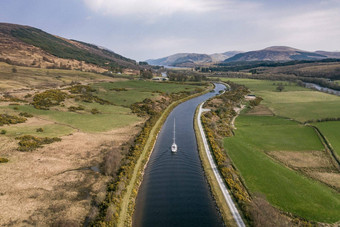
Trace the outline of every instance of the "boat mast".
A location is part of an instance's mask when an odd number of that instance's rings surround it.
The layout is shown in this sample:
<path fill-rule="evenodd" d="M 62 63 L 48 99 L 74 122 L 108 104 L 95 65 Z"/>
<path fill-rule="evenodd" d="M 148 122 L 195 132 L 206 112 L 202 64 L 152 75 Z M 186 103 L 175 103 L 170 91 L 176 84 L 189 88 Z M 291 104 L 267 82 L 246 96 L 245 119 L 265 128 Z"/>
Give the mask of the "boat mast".
<path fill-rule="evenodd" d="M 173 140 L 174 145 L 175 143 L 175 118 L 174 120 L 174 127 Z"/>

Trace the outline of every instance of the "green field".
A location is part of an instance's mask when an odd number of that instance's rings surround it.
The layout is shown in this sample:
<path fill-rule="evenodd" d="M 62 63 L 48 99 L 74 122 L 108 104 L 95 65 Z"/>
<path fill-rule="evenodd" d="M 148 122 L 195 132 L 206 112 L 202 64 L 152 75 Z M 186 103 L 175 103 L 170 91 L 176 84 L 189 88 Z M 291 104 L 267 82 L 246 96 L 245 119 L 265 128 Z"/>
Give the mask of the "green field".
<path fill-rule="evenodd" d="M 0 129 L 4 129 L 7 131 L 6 135 L 15 137 L 25 135 L 39 136 L 50 137 L 57 137 L 67 135 L 77 130 L 65 125 L 55 124 L 38 125 L 34 126 L 25 126 L 18 124 L 20 125 L 14 125 L 2 127 Z M 43 128 L 43 132 L 39 132 L 35 131 L 39 128 Z"/>
<path fill-rule="evenodd" d="M 54 107 L 49 110 L 44 110 L 36 109 L 31 105 L 25 104 L 13 106 L 0 106 L 0 113 L 15 114 L 22 112 L 26 112 L 41 118 L 52 121 L 49 125 L 43 126 L 44 132 L 39 134 L 34 130 L 38 127 L 19 124 L 19 125 L 6 126 L 7 135 L 12 136 L 25 134 L 47 136 L 60 136 L 69 134 L 75 130 L 79 130 L 85 132 L 102 132 L 130 125 L 141 120 L 141 119 L 131 112 L 130 105 L 136 102 L 140 102 L 147 98 L 155 98 L 161 94 L 158 92 L 173 93 L 184 91 L 193 91 L 202 86 L 186 84 L 179 84 L 164 82 L 141 81 L 137 80 L 129 80 L 131 81 L 107 82 L 95 83 L 93 86 L 97 91 L 93 94 L 113 103 L 115 105 L 101 105 L 97 103 L 89 103 L 71 100 L 65 100 L 66 107 Z M 85 107 L 85 111 L 69 112 L 67 109 L 70 105 L 75 106 L 81 105 Z M 91 109 L 96 108 L 101 114 L 91 114 Z M 111 89 L 123 88 L 128 89 L 125 91 L 116 91 Z M 73 71 L 67 71 L 70 73 L 78 73 Z M 58 124 L 51 124 L 57 121 Z M 37 72 L 42 72 L 40 68 Z M 92 74 L 86 75 L 90 77 Z"/>
<path fill-rule="evenodd" d="M 52 120 L 60 123 L 65 124 L 78 129 L 85 132 L 96 132 L 107 131 L 112 129 L 126 126 L 131 124 L 139 120 L 139 119 L 136 115 L 132 114 L 130 109 L 122 107 L 110 105 L 101 105 L 96 103 L 92 103 L 88 104 L 82 103 L 86 108 L 87 110 L 91 110 L 92 108 L 96 108 L 102 113 L 98 114 L 91 114 L 90 112 L 82 113 L 77 113 L 65 111 L 49 110 L 43 110 L 35 109 L 32 105 L 27 105 L 17 106 L 18 110 L 11 110 L 18 112 L 25 112 L 33 114 L 35 116 L 41 116 L 44 118 Z M 6 108 L 8 113 L 8 108 L 2 107 L 0 109 L 6 110 Z"/>
<path fill-rule="evenodd" d="M 259 116 L 250 116 L 242 115 L 237 118 L 235 136 L 224 139 L 224 146 L 236 167 L 240 172 L 248 189 L 253 193 L 259 193 L 264 195 L 270 203 L 285 211 L 293 213 L 301 217 L 311 220 L 330 223 L 336 222 L 340 220 L 340 197 L 339 193 L 320 183 L 305 177 L 294 171 L 289 169 L 268 157 L 264 151 L 297 151 L 322 150 L 323 147 L 313 129 L 299 124 L 293 121 L 277 117 Z"/>
<path fill-rule="evenodd" d="M 340 117 L 340 97 L 320 92 L 314 91 L 298 86 L 293 83 L 286 82 L 282 82 L 286 88 L 281 92 L 276 91 L 278 81 L 272 81 L 248 79 L 222 79 L 225 81 L 229 80 L 236 83 L 245 85 L 255 94 L 264 98 L 262 103 L 270 108 L 276 115 L 291 118 L 301 122 L 304 122 L 308 120 L 313 120 L 330 117 Z"/>
<path fill-rule="evenodd" d="M 330 121 L 326 122 L 322 122 L 312 124 L 315 125 L 327 139 L 328 140 L 335 151 L 337 154 L 339 158 L 340 156 L 340 121 Z"/>
<path fill-rule="evenodd" d="M 171 93 L 175 93 L 183 91 L 192 91 L 201 86 L 185 84 L 180 84 L 165 82 L 139 81 L 140 80 L 132 80 L 128 81 L 124 81 L 112 83 L 98 83 L 92 86 L 97 90 L 96 94 L 101 98 L 112 102 L 117 105 L 125 106 L 129 106 L 134 103 L 142 101 L 146 98 L 151 98 L 157 95 L 157 92 Z M 118 89 L 123 88 L 127 89 L 127 91 L 115 91 L 109 89 Z"/>

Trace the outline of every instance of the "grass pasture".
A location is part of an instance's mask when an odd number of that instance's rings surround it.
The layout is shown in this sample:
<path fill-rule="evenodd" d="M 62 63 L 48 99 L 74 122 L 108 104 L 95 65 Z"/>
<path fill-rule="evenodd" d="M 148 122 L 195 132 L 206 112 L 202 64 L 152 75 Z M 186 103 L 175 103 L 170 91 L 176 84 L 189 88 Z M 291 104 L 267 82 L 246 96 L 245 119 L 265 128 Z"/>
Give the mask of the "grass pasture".
<path fill-rule="evenodd" d="M 340 156 L 340 121 L 330 121 L 326 122 L 323 122 L 313 123 L 321 132 L 327 139 L 333 148 L 339 158 Z"/>
<path fill-rule="evenodd" d="M 309 120 L 313 120 L 330 117 L 340 117 L 340 97 L 304 88 L 288 82 L 282 82 L 286 88 L 281 92 L 276 91 L 277 84 L 280 81 L 272 81 L 248 79 L 224 79 L 225 81 L 229 80 L 233 82 L 247 86 L 254 94 L 263 98 L 262 104 L 268 106 L 276 115 L 290 118 L 302 122 Z"/>
<path fill-rule="evenodd" d="M 142 81 L 136 80 L 132 80 L 128 81 L 123 81 L 112 83 L 98 83 L 93 85 L 94 88 L 97 89 L 96 95 L 103 99 L 110 101 L 117 105 L 125 106 L 129 106 L 134 103 L 142 101 L 146 98 L 151 98 L 157 95 L 158 92 L 170 93 L 174 93 L 184 91 L 192 91 L 199 87 L 199 86 L 187 84 L 180 84 L 165 82 Z M 116 91 L 112 89 L 120 89 L 125 87 L 126 91 Z"/>
<path fill-rule="evenodd" d="M 75 131 L 77 131 L 69 126 L 57 124 L 51 123 L 52 124 L 34 125 L 35 124 L 31 125 L 22 124 L 9 126 L 5 126 L 0 128 L 1 130 L 3 129 L 7 131 L 6 135 L 14 137 L 26 135 L 50 137 L 57 137 L 67 135 Z M 39 128 L 43 128 L 43 132 L 39 132 L 35 131 Z"/>
<path fill-rule="evenodd" d="M 304 152 L 322 150 L 323 146 L 312 129 L 289 120 L 277 117 L 263 116 L 250 116 L 242 115 L 237 118 L 235 136 L 224 139 L 224 146 L 236 167 L 240 172 L 248 189 L 253 193 L 259 193 L 264 195 L 270 203 L 285 211 L 290 212 L 306 219 L 322 222 L 333 223 L 340 220 L 340 195 L 332 189 L 314 180 L 312 180 L 286 167 L 268 156 L 264 151 L 299 151 Z"/>
<path fill-rule="evenodd" d="M 77 113 L 65 111 L 47 110 L 42 110 L 36 109 L 30 105 L 25 105 L 17 106 L 17 110 L 12 110 L 9 112 L 26 112 L 31 114 L 63 124 L 68 125 L 69 127 L 78 129 L 85 132 L 98 132 L 111 130 L 115 128 L 123 127 L 131 124 L 139 120 L 139 119 L 136 115 L 132 114 L 130 109 L 118 106 L 108 105 L 102 105 L 94 103 L 88 104 L 83 104 L 88 110 L 93 108 L 97 108 L 101 114 L 81 113 Z M 8 107 L 1 107 L 0 110 L 3 109 L 8 111 Z"/>

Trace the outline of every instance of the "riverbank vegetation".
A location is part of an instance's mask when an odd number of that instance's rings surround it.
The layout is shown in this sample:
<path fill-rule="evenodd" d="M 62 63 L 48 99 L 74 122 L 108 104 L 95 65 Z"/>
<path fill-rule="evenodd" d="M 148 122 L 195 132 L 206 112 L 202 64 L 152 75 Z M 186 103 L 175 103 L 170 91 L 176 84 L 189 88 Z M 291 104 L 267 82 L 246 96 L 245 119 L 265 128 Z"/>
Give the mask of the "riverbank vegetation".
<path fill-rule="evenodd" d="M 304 221 L 333 223 L 340 220 L 340 215 L 334 211 L 339 209 L 340 203 L 339 186 L 336 182 L 340 175 L 337 165 L 329 154 L 314 129 L 298 122 L 303 122 L 310 119 L 336 115 L 336 112 L 331 110 L 332 104 L 340 102 L 338 97 L 308 90 L 297 86 L 293 83 L 284 82 L 285 88 L 279 95 L 275 95 L 275 81 L 267 81 L 244 79 L 230 79 L 234 82 L 245 85 L 259 98 L 256 107 L 252 107 L 251 101 L 243 102 L 246 107 L 236 121 L 236 129 L 233 136 L 225 137 L 222 144 L 232 164 L 240 174 L 243 184 L 250 193 L 251 202 L 246 212 L 251 223 L 263 225 L 267 224 L 284 223 L 288 225 L 304 225 Z M 207 103 L 212 110 L 210 114 L 205 115 L 206 127 L 213 131 L 213 138 L 209 138 L 210 142 L 217 138 L 221 138 L 219 131 L 220 116 L 216 115 L 216 106 L 212 103 L 217 102 L 213 100 Z M 325 102 L 326 110 L 318 110 L 321 100 Z M 232 116 L 222 120 L 222 124 L 228 124 Z M 255 212 L 259 204 L 268 204 Z M 266 107 L 270 115 L 263 114 Z M 232 107 L 238 109 L 238 103 Z M 260 110 L 255 114 L 257 106 Z M 320 213 L 320 206 L 324 212 Z M 218 154 L 215 160 L 220 159 Z M 269 220 L 268 216 L 275 217 Z M 288 103 L 292 108 L 287 108 Z M 271 205 L 265 202 L 265 198 Z M 337 130 L 333 128 L 328 131 Z"/>

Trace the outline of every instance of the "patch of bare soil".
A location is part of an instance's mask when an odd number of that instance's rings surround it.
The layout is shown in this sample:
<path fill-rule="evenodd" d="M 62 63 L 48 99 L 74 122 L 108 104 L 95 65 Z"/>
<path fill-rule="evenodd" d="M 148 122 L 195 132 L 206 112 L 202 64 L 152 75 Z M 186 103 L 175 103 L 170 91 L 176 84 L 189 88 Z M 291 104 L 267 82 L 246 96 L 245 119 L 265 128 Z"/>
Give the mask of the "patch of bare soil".
<path fill-rule="evenodd" d="M 62 137 L 62 141 L 51 144 L 32 152 L 20 152 L 16 150 L 18 141 L 4 136 L 0 136 L 0 156 L 8 158 L 11 161 L 0 165 L 0 226 L 47 226 L 55 224 L 58 225 L 62 223 L 65 226 L 81 226 L 84 222 L 86 216 L 90 210 L 92 199 L 98 194 L 105 195 L 106 183 L 108 178 L 97 171 L 99 165 L 102 161 L 105 155 L 104 151 L 113 146 L 119 146 L 124 142 L 136 135 L 138 129 L 135 125 L 107 132 L 91 134 L 87 133 L 77 132 L 72 135 Z M 35 119 L 31 119 L 28 123 L 34 123 Z"/>
<path fill-rule="evenodd" d="M 230 125 L 233 127 L 231 128 L 237 129 L 235 126 L 235 121 L 238 116 L 243 109 L 244 107 L 245 109 L 245 105 L 241 105 L 240 107 L 234 107 L 234 111 L 236 112 L 236 116 L 233 117 L 230 123 Z"/>
<path fill-rule="evenodd" d="M 252 109 L 248 111 L 246 115 L 250 115 L 263 116 L 272 116 L 274 115 L 272 111 L 267 107 L 263 105 L 259 105 L 252 108 Z"/>

